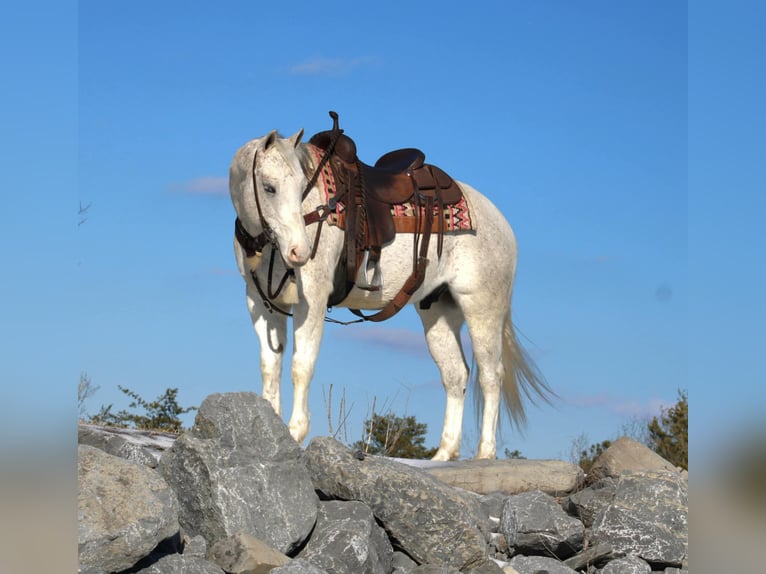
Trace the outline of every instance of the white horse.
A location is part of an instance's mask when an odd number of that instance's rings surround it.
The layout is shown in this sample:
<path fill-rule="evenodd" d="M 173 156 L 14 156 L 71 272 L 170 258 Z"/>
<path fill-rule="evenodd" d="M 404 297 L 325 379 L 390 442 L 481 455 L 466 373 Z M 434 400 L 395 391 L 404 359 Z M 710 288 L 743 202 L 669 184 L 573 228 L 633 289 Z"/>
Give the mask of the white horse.
<path fill-rule="evenodd" d="M 264 286 L 270 281 L 269 265 L 259 264 L 262 256 L 248 257 L 237 240 L 233 243 L 238 266 L 246 284 L 247 305 L 260 342 L 263 395 L 281 417 L 280 388 L 283 354 L 287 332 L 287 316 L 279 311 L 292 311 L 294 333 L 292 367 L 294 402 L 288 429 L 299 444 L 309 432 L 308 391 L 320 347 L 328 299 L 332 291 L 336 264 L 344 253 L 344 232 L 337 227 L 325 225 L 315 246 L 317 223 L 304 224 L 304 215 L 326 204 L 321 178 L 301 197 L 318 163 L 302 140 L 303 129 L 290 138 L 281 138 L 275 130 L 264 137 L 252 140 L 236 151 L 230 170 L 230 195 L 244 230 L 253 237 L 266 231 L 269 241 L 261 248 L 266 261 L 276 248 L 271 275 L 277 279 L 293 268 L 294 279 L 270 301 Z M 481 435 L 476 458 L 495 458 L 499 407 L 503 399 L 512 423 L 521 427 L 526 421 L 521 390 L 531 399 L 535 395 L 546 400 L 553 394 L 517 340 L 511 320 L 511 296 L 517 258 L 517 247 L 513 230 L 497 208 L 470 185 L 458 182 L 470 207 L 475 230 L 445 235 L 440 259 L 432 241 L 425 280 L 409 301 L 417 303 L 443 285 L 447 287 L 429 309 L 417 309 L 422 321 L 429 351 L 438 366 L 447 397 L 443 430 L 435 460 L 450 460 L 459 457 L 464 406 L 469 370 L 460 341 L 461 326 L 467 323 L 478 373 L 478 381 L 483 399 Z M 383 247 L 380 262 L 384 280 L 381 291 L 367 291 L 355 287 L 339 306 L 355 309 L 382 309 L 396 294 L 412 271 L 413 235 L 397 234 L 393 242 Z"/>

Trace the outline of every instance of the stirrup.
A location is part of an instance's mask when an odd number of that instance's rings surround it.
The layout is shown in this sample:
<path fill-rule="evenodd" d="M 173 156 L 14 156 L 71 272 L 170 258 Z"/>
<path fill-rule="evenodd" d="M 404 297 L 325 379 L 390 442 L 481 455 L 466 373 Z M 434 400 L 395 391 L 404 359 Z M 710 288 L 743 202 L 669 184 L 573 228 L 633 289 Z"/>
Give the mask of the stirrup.
<path fill-rule="evenodd" d="M 373 291 L 381 290 L 383 285 L 382 280 L 382 273 L 379 260 L 374 263 L 373 277 L 371 283 L 368 279 L 368 268 L 370 251 L 367 248 L 364 252 L 362 261 L 358 269 L 355 281 L 355 285 L 359 288 L 364 290 Z"/>

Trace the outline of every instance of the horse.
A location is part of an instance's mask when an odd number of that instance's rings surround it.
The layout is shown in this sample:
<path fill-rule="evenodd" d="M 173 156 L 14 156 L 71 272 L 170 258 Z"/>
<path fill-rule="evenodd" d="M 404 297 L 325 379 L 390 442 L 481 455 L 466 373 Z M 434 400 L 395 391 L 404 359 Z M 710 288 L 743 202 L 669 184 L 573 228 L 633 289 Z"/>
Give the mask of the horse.
<path fill-rule="evenodd" d="M 328 207 L 322 180 L 316 177 L 318 160 L 309 143 L 302 143 L 303 129 L 287 138 L 275 131 L 245 143 L 234 155 L 229 172 L 230 196 L 238 218 L 239 232 L 250 238 L 261 237 L 258 253 L 249 256 L 235 232 L 234 250 L 238 268 L 245 282 L 247 306 L 260 344 L 262 395 L 281 417 L 280 387 L 288 315 L 293 317 L 293 351 L 291 369 L 294 397 L 288 431 L 300 445 L 309 431 L 308 391 L 317 360 L 336 269 L 344 253 L 344 232 L 337 227 L 322 224 Z M 481 424 L 476 458 L 495 459 L 498 420 L 502 401 L 514 427 L 527 424 L 522 392 L 534 403 L 538 397 L 548 402 L 555 395 L 518 340 L 511 318 L 511 298 L 517 260 L 517 242 L 510 224 L 490 200 L 469 185 L 458 181 L 475 222 L 474 231 L 445 234 L 441 245 L 428 247 L 428 263 L 422 283 L 410 298 L 421 319 L 429 351 L 439 370 L 446 395 L 446 406 L 439 446 L 433 460 L 451 460 L 459 458 L 465 397 L 469 379 L 479 379 Z M 411 271 L 414 235 L 399 233 L 381 251 L 379 261 L 384 280 L 377 291 L 354 287 L 337 306 L 361 310 L 380 310 L 394 299 Z M 462 347 L 460 330 L 467 323 L 476 369 L 473 378 Z M 282 277 L 281 285 L 274 290 L 271 277 Z M 417 305 L 428 297 L 430 305 Z"/>

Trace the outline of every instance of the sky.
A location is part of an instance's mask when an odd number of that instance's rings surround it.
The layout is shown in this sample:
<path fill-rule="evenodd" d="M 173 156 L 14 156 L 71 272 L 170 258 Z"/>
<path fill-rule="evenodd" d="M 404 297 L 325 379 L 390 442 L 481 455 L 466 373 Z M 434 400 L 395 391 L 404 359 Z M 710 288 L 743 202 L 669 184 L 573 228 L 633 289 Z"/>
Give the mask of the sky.
<path fill-rule="evenodd" d="M 676 402 L 680 389 L 689 390 L 691 407 L 713 417 L 722 402 L 719 394 L 690 389 L 692 379 L 747 380 L 756 370 L 741 360 L 709 368 L 689 358 L 690 346 L 711 345 L 710 358 L 733 340 L 700 319 L 690 320 L 690 306 L 705 311 L 712 291 L 725 282 L 709 261 L 727 259 L 726 240 L 711 236 L 708 218 L 739 222 L 720 202 L 690 200 L 686 190 L 693 177 L 703 186 L 730 182 L 730 175 L 694 176 L 687 168 L 690 156 L 707 163 L 717 152 L 690 138 L 690 118 L 701 115 L 722 85 L 696 73 L 689 59 L 687 26 L 693 19 L 684 2 L 604 2 L 388 3 L 384 6 L 339 2 L 292 6 L 282 3 L 222 2 L 108 3 L 86 0 L 77 9 L 50 7 L 42 23 L 35 19 L 35 3 L 14 9 L 36 32 L 23 43 L 32 64 L 16 64 L 8 97 L 28 107 L 31 114 L 2 113 L 16 141 L 2 150 L 9 169 L 4 176 L 3 257 L 19 280 L 3 281 L 3 378 L 13 386 L 14 401 L 4 405 L 3 419 L 18 420 L 35 407 L 50 417 L 76 421 L 75 385 L 84 372 L 99 390 L 84 405 L 90 414 L 111 403 L 117 411 L 131 402 L 117 388 L 123 386 L 150 400 L 176 387 L 182 406 L 197 406 L 211 392 L 260 391 L 259 354 L 232 251 L 233 211 L 227 188 L 228 165 L 239 146 L 276 128 L 288 136 L 303 127 L 308 135 L 330 127 L 329 110 L 335 110 L 367 163 L 397 147 L 421 147 L 430 161 L 483 192 L 505 214 L 518 236 L 519 260 L 513 303 L 514 320 L 530 352 L 559 398 L 554 405 L 528 406 L 529 423 L 523 435 L 506 425 L 498 439 L 498 457 L 508 448 L 530 458 L 569 458 L 575 441 L 612 439 Z M 382 325 L 327 326 L 310 394 L 313 437 L 343 425 L 348 443 L 359 439 L 372 408 L 415 417 L 428 425 L 427 447 L 439 444 L 445 397 L 414 309 L 407 309 Z M 461 456 L 475 455 L 479 436 L 471 408 L 466 410 Z M 72 27 L 51 50 L 34 39 Z M 292 398 L 287 363 L 283 383 L 283 409 L 288 417 Z M 747 243 L 757 240 L 757 222 L 735 227 Z M 725 302 L 757 297 L 748 281 Z M 690 104 L 687 88 L 697 80 L 705 96 Z M 726 333 L 746 328 L 729 314 Z M 710 49 L 711 60 L 730 64 L 719 49 Z M 723 119 L 712 130 L 734 137 Z M 333 318 L 351 318 L 344 309 L 334 309 Z M 695 252 L 688 245 L 697 239 L 705 247 Z M 336 366 L 351 356 L 351 370 Z M 16 49 L 12 34 L 3 49 Z"/>

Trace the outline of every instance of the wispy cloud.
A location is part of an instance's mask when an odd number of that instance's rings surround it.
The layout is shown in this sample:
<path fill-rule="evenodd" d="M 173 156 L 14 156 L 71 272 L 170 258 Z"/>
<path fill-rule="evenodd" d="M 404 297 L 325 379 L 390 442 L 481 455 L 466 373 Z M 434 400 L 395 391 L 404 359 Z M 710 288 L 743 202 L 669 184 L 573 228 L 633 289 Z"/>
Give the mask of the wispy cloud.
<path fill-rule="evenodd" d="M 583 395 L 566 397 L 566 403 L 572 406 L 586 408 L 603 409 L 615 414 L 632 418 L 650 418 L 659 414 L 662 408 L 668 406 L 666 403 L 658 399 L 651 399 L 644 401 L 637 401 L 604 393 L 589 395 Z"/>
<path fill-rule="evenodd" d="M 399 353 L 417 356 L 428 356 L 428 352 L 424 334 L 402 329 L 389 329 L 378 327 L 377 328 L 361 330 L 347 330 L 337 331 L 335 337 L 343 339 L 351 339 L 375 346 L 389 349 Z"/>
<path fill-rule="evenodd" d="M 342 58 L 335 58 L 315 57 L 294 65 L 290 69 L 291 73 L 297 75 L 345 75 L 360 67 L 374 63 L 375 59 L 370 57 Z"/>
<path fill-rule="evenodd" d="M 228 194 L 228 177 L 205 176 L 196 178 L 183 182 L 170 184 L 168 188 L 172 191 L 197 195 L 223 195 Z"/>
<path fill-rule="evenodd" d="M 633 400 L 623 401 L 613 404 L 611 410 L 618 414 L 641 419 L 649 419 L 660 414 L 662 408 L 667 406 L 664 402 L 658 399 L 652 399 L 646 402 L 641 402 Z"/>

